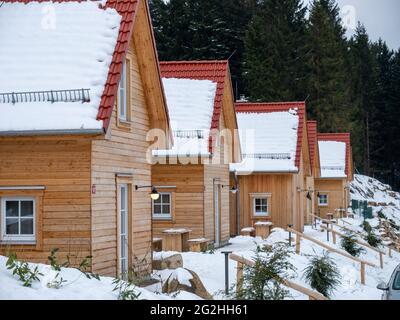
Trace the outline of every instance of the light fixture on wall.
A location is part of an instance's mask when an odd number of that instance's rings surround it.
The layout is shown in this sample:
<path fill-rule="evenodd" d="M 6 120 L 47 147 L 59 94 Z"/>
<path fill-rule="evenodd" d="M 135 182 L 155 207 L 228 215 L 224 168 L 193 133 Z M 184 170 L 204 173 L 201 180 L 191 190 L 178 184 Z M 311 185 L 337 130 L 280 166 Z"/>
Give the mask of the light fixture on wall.
<path fill-rule="evenodd" d="M 307 199 L 312 200 L 311 193 L 312 192 L 308 191 L 306 197 Z"/>
<path fill-rule="evenodd" d="M 234 186 L 230 187 L 230 185 L 222 185 L 222 188 L 226 187 L 230 188 L 229 191 L 234 194 L 236 194 L 238 190 L 236 187 L 237 186 Z"/>
<path fill-rule="evenodd" d="M 141 186 L 135 185 L 135 190 L 141 189 L 144 188 L 151 188 L 151 191 L 150 196 L 152 200 L 158 200 L 160 196 L 160 195 L 155 186 L 151 185 L 152 186 Z"/>

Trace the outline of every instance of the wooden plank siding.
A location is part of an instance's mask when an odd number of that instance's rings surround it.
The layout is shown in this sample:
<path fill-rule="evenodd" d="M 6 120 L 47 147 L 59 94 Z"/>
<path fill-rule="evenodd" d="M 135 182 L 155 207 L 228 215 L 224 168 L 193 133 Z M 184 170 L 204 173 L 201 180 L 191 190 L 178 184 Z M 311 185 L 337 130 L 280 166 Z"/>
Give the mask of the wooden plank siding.
<path fill-rule="evenodd" d="M 345 189 L 347 182 L 347 179 L 316 179 L 315 184 L 316 192 L 319 193 L 328 195 L 328 206 L 318 206 L 318 198 L 315 199 L 315 203 L 317 210 L 317 215 L 325 219 L 327 213 L 331 213 L 335 214 L 335 209 L 346 209 L 348 205 L 349 201 L 349 194 L 348 189 Z"/>
<path fill-rule="evenodd" d="M 92 184 L 96 186 L 96 193 L 92 197 L 92 223 L 93 237 L 92 242 L 93 270 L 100 273 L 115 276 L 117 272 L 118 247 L 117 200 L 117 174 L 131 175 L 131 209 L 132 215 L 129 228 L 130 232 L 128 239 L 131 263 L 136 256 L 140 260 L 146 257 L 150 267 L 151 257 L 151 201 L 148 194 L 150 190 L 144 189 L 134 190 L 134 185 L 151 185 L 151 166 L 145 156 L 150 145 L 146 140 L 146 136 L 150 128 L 150 121 L 135 48 L 132 42 L 129 49 L 127 59 L 129 67 L 128 74 L 130 74 L 130 110 L 131 118 L 129 122 L 123 124 L 118 121 L 117 107 L 113 111 L 110 131 L 105 140 L 94 140 L 92 146 Z"/>
<path fill-rule="evenodd" d="M 90 153 L 91 143 L 89 139 L 71 136 L 62 138 L 44 137 L 0 137 L 0 186 L 44 186 L 46 190 L 38 191 L 0 191 L 0 196 L 23 196 L 30 194 L 41 201 L 41 208 L 36 212 L 40 218 L 36 225 L 36 245 L 16 245 L 0 244 L 0 254 L 5 254 L 7 250 L 15 251 L 19 258 L 34 262 L 45 263 L 52 248 L 59 248 L 59 259 L 64 260 L 68 254 L 73 257 L 72 262 L 79 263 L 81 259 L 91 254 L 90 239 L 91 235 L 90 196 Z"/>

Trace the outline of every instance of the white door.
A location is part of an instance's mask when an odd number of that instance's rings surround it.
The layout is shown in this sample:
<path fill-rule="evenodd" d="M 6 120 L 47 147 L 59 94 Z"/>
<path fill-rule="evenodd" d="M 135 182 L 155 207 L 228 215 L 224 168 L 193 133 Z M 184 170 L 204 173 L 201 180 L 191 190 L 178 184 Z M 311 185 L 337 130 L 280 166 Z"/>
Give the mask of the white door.
<path fill-rule="evenodd" d="M 220 238 L 221 227 L 220 222 L 221 224 L 220 213 L 220 196 L 221 194 L 220 189 L 220 185 L 218 182 L 214 181 L 214 203 L 215 223 L 215 244 L 217 247 L 220 246 L 221 239 Z"/>
<path fill-rule="evenodd" d="M 119 261 L 120 273 L 122 278 L 125 278 L 128 272 L 129 263 L 128 262 L 128 186 L 125 184 L 121 184 L 119 187 L 119 195 L 120 193 L 119 202 L 119 218 L 120 222 L 119 227 L 119 238 L 120 244 Z"/>

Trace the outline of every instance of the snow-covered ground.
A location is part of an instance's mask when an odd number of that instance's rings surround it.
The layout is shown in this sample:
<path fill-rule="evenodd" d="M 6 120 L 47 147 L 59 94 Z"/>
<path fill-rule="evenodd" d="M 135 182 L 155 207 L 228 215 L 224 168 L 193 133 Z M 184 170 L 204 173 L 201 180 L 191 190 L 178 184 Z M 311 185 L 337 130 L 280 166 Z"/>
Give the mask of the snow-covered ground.
<path fill-rule="evenodd" d="M 360 175 L 355 175 L 353 181 L 350 186 L 350 191 L 351 199 L 358 200 L 368 201 L 368 205 L 373 208 L 373 212 L 376 217 L 379 211 L 380 212 L 389 219 L 393 220 L 396 225 L 400 226 L 400 193 L 393 191 L 391 187 L 371 177 Z M 378 219 L 376 218 L 371 221 L 371 225 L 376 224 Z"/>
<path fill-rule="evenodd" d="M 47 288 L 47 284 L 53 280 L 57 273 L 47 265 L 37 265 L 43 275 L 38 282 L 34 282 L 31 288 L 23 287 L 21 282 L 6 269 L 6 257 L 0 257 L 0 299 L 118 299 L 118 292 L 114 291 L 113 278 L 101 277 L 100 281 L 95 279 L 88 279 L 79 270 L 68 268 L 63 268 L 60 275 L 66 282 L 58 289 Z M 225 281 L 225 260 L 223 251 L 229 251 L 250 259 L 254 257 L 257 245 L 272 244 L 279 242 L 288 243 L 288 232 L 276 227 L 266 241 L 258 238 L 240 236 L 230 239 L 230 244 L 213 252 L 200 253 L 190 252 L 181 253 L 183 258 L 183 267 L 196 272 L 207 290 L 216 299 L 225 299 L 224 293 Z M 339 269 L 341 277 L 341 283 L 333 293 L 331 299 L 342 299 L 346 300 L 359 299 L 371 300 L 380 299 L 382 293 L 375 287 L 381 282 L 387 282 L 396 266 L 400 263 L 400 254 L 393 251 L 393 257 L 384 256 L 384 266 L 382 270 L 379 266 L 379 254 L 367 248 L 360 258 L 374 264 L 379 267 L 366 266 L 366 285 L 360 284 L 360 264 L 338 254 L 334 253 L 330 254 Z M 364 200 L 378 204 L 374 208 L 374 212 L 380 208 L 384 214 L 398 223 L 400 219 L 400 198 L 398 193 L 394 193 L 389 187 L 367 177 L 357 176 L 351 187 L 353 199 Z M 325 249 L 308 240 L 302 238 L 300 255 L 296 255 L 293 240 L 290 256 L 290 260 L 296 270 L 292 273 L 293 277 L 292 281 L 309 288 L 303 277 L 304 270 L 310 259 L 310 255 L 316 254 L 321 255 Z M 161 284 L 157 283 L 145 288 L 137 288 L 141 293 L 139 299 L 185 299 L 192 300 L 200 298 L 194 294 L 182 291 L 177 294 L 161 294 Z M 183 269 L 155 271 L 154 278 L 165 281 L 173 271 L 181 282 L 188 284 L 191 275 Z M 340 237 L 336 245 L 326 240 L 326 233 L 318 227 L 306 226 L 303 233 L 340 250 Z M 362 232 L 362 218 L 355 215 L 354 219 L 346 218 L 338 224 Z M 229 275 L 230 285 L 234 286 L 236 282 L 236 262 L 229 260 Z M 291 290 L 291 299 L 309 299 L 304 295 Z M 377 226 L 378 217 L 369 220 L 372 226 Z M 167 256 L 172 252 L 165 252 L 160 254 Z M 30 263 L 31 268 L 37 266 Z M 382 248 L 386 253 L 388 248 Z"/>

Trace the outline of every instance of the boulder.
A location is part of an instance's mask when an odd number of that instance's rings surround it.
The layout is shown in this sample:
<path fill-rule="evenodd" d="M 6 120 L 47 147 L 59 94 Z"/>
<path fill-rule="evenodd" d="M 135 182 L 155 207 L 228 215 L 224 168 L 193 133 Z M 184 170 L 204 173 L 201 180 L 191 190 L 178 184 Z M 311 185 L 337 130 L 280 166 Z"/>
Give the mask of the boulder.
<path fill-rule="evenodd" d="M 153 269 L 158 270 L 171 269 L 175 269 L 183 267 L 183 262 L 182 255 L 177 253 L 176 254 L 166 255 L 161 254 L 163 253 L 158 254 L 154 253 L 153 257 L 153 261 L 152 266 L 153 264 Z"/>
<path fill-rule="evenodd" d="M 192 293 L 204 299 L 208 300 L 212 300 L 212 296 L 208 292 L 201 281 L 199 277 L 195 272 L 185 268 L 179 268 L 172 272 L 166 281 L 163 285 L 162 290 L 163 293 L 171 293 L 179 291 L 184 291 Z"/>

